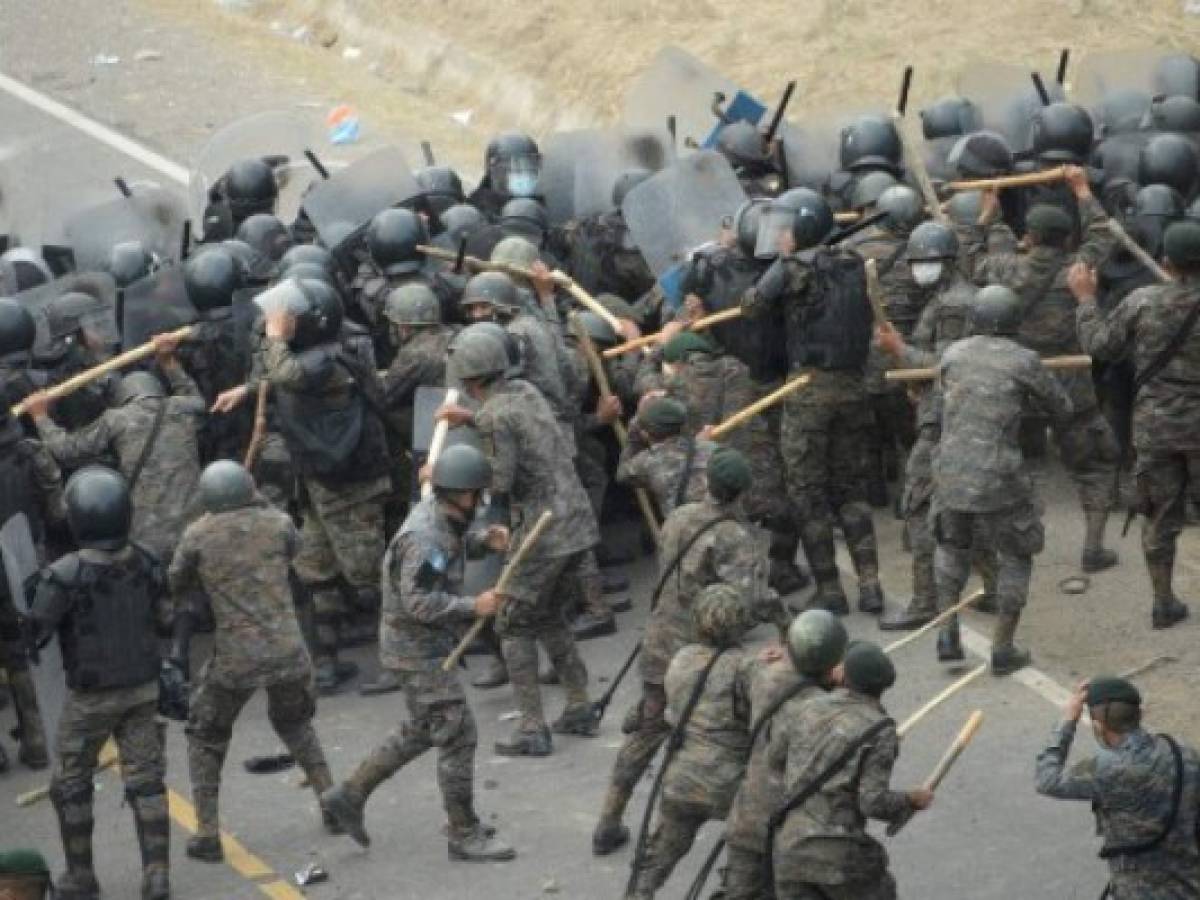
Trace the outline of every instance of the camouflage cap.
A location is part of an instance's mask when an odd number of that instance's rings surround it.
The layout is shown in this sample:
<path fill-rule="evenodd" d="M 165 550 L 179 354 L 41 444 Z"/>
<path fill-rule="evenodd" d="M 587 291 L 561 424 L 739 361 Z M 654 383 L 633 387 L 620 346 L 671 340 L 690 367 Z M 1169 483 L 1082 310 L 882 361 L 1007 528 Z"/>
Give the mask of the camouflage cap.
<path fill-rule="evenodd" d="M 710 458 L 707 468 L 707 478 L 710 489 L 716 495 L 728 498 L 733 498 L 741 494 L 750 486 L 752 479 L 752 471 L 746 457 L 736 449 L 724 447 L 714 452 Z"/>
<path fill-rule="evenodd" d="M 681 430 L 687 419 L 687 410 L 683 404 L 675 400 L 664 397 L 653 400 L 649 403 L 638 418 L 641 425 L 653 434 L 657 435 L 674 434 Z"/>
<path fill-rule="evenodd" d="M 725 646 L 735 643 L 752 624 L 746 605 L 737 591 L 726 583 L 714 583 L 703 589 L 693 604 L 693 618 L 698 632 L 704 640 L 718 646 Z"/>
<path fill-rule="evenodd" d="M 868 641 L 855 641 L 848 646 L 843 665 L 845 682 L 851 689 L 873 696 L 879 696 L 894 684 L 896 679 L 896 671 L 892 662 L 878 645 Z"/>
<path fill-rule="evenodd" d="M 1026 215 L 1025 224 L 1028 232 L 1039 237 L 1050 238 L 1064 238 L 1070 235 L 1074 230 L 1074 223 L 1070 215 L 1060 207 L 1048 204 L 1037 204 L 1032 207 Z"/>
<path fill-rule="evenodd" d="M 538 249 L 533 243 L 520 236 L 511 236 L 503 239 L 496 244 L 490 255 L 490 261 L 525 269 L 530 267 L 539 258 Z"/>
<path fill-rule="evenodd" d="M 1114 676 L 1099 676 L 1090 680 L 1087 687 L 1087 706 L 1093 707 L 1112 702 L 1121 702 L 1141 707 L 1141 696 L 1136 687 L 1126 679 Z"/>
<path fill-rule="evenodd" d="M 695 352 L 710 354 L 715 352 L 716 348 L 705 336 L 695 332 L 683 331 L 671 338 L 664 347 L 663 358 L 667 363 L 677 363 L 682 361 L 690 354 Z"/>

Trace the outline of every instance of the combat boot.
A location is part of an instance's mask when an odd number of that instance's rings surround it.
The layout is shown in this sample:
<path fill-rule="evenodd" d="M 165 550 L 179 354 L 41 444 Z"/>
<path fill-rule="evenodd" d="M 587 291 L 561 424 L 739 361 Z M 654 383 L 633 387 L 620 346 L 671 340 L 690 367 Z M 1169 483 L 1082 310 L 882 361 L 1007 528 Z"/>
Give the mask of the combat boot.
<path fill-rule="evenodd" d="M 141 887 L 141 900 L 170 900 L 170 888 L 169 871 L 166 865 L 156 865 L 143 871 Z"/>
<path fill-rule="evenodd" d="M 371 839 L 365 828 L 364 814 L 365 800 L 349 785 L 344 783 L 328 790 L 321 795 L 320 799 L 322 810 L 349 836 L 363 848 L 370 847 Z"/>
<path fill-rule="evenodd" d="M 500 687 L 509 682 L 507 667 L 501 655 L 493 655 L 481 673 L 470 681 L 472 686 L 481 689 L 490 689 Z"/>
<path fill-rule="evenodd" d="M 816 592 L 808 604 L 808 608 L 824 609 L 837 616 L 844 616 L 849 614 L 849 604 L 841 584 L 840 579 L 835 572 L 830 576 L 823 577 L 820 573 L 814 573 L 817 580 Z"/>
<path fill-rule="evenodd" d="M 620 821 L 630 798 L 630 792 L 621 785 L 610 783 L 605 796 L 603 809 L 592 836 L 592 853 L 597 856 L 609 855 L 628 843 L 630 838 L 630 829 Z"/>
<path fill-rule="evenodd" d="M 1166 629 L 1189 617 L 1189 607 L 1174 596 L 1172 585 L 1174 550 L 1160 558 L 1146 558 L 1146 563 L 1152 586 L 1153 597 L 1152 620 L 1152 628 L 1158 630 Z"/>
<path fill-rule="evenodd" d="M 881 616 L 877 627 L 884 631 L 903 631 L 917 629 L 927 624 L 935 618 L 937 612 L 936 591 L 934 581 L 933 561 L 931 555 L 917 554 L 913 560 L 913 596 L 904 609 Z"/>
<path fill-rule="evenodd" d="M 185 852 L 188 857 L 202 862 L 219 863 L 225 860 L 219 832 L 218 803 L 218 790 L 206 789 L 193 788 L 193 803 L 196 811 L 197 825 L 196 833 L 186 841 Z"/>
<path fill-rule="evenodd" d="M 31 674 L 27 669 L 9 672 L 10 687 L 19 724 L 20 738 L 17 758 L 22 765 L 33 770 L 43 770 L 50 764 L 44 727 Z"/>
<path fill-rule="evenodd" d="M 606 617 L 590 611 L 584 611 L 571 622 L 571 629 L 574 640 L 583 641 L 614 634 L 617 630 L 614 616 L 610 613 Z"/>
<path fill-rule="evenodd" d="M 1086 535 L 1081 557 L 1081 570 L 1086 573 L 1096 573 L 1118 565 L 1119 559 L 1117 552 L 1103 548 L 1103 538 L 1109 514 L 1108 509 L 1102 510 L 1085 510 Z"/>
<path fill-rule="evenodd" d="M 362 683 L 359 687 L 359 693 L 363 696 L 371 696 L 399 691 L 402 687 L 402 681 L 397 671 L 390 669 L 382 668 L 374 681 Z"/>
<path fill-rule="evenodd" d="M 54 884 L 54 897 L 58 900 L 100 900 L 100 891 L 98 882 L 93 872 L 86 872 L 69 870 L 57 878 Z"/>
<path fill-rule="evenodd" d="M 559 734 L 591 737 L 596 735 L 598 731 L 598 725 L 590 703 L 567 706 L 561 715 L 552 725 L 553 732 Z"/>
<path fill-rule="evenodd" d="M 782 596 L 786 596 L 804 589 L 811 583 L 811 579 L 806 572 L 790 560 L 774 558 L 770 560 L 770 566 L 768 584 Z"/>
<path fill-rule="evenodd" d="M 552 743 L 550 730 L 544 726 L 534 731 L 526 731 L 518 728 L 508 741 L 496 741 L 494 745 L 494 751 L 497 755 L 509 757 L 546 757 L 552 753 Z"/>
<path fill-rule="evenodd" d="M 358 665 L 352 661 L 344 660 L 339 660 L 335 657 L 326 657 L 316 664 L 315 684 L 320 694 L 328 696 L 337 693 L 343 685 L 357 676 L 359 671 Z"/>
<path fill-rule="evenodd" d="M 10 766 L 9 759 L 7 754 L 2 745 L 0 745 L 0 773 L 7 772 Z"/>
<path fill-rule="evenodd" d="M 90 776 L 85 783 L 72 785 L 51 783 L 50 796 L 57 817 L 67 870 L 56 882 L 58 900 L 98 900 L 100 892 L 93 866 L 92 835 L 94 824 L 92 801 L 94 788 Z"/>
<path fill-rule="evenodd" d="M 1030 664 L 1032 660 L 1030 652 L 1015 646 L 1013 640 L 1020 617 L 1020 612 L 1003 612 L 998 615 L 994 629 L 991 662 L 992 675 L 999 677 L 1010 674 Z"/>
<path fill-rule="evenodd" d="M 955 662 L 965 660 L 965 655 L 961 643 L 960 626 L 956 615 L 940 629 L 938 636 L 936 650 L 938 662 Z"/>
<path fill-rule="evenodd" d="M 452 832 L 447 845 L 449 858 L 454 861 L 479 862 L 502 862 L 514 860 L 517 852 L 510 846 L 496 838 L 494 832 L 477 825 L 464 833 Z"/>
<path fill-rule="evenodd" d="M 879 582 L 877 578 L 860 582 L 858 606 L 859 611 L 868 614 L 877 614 L 882 612 L 885 606 L 883 591 Z"/>

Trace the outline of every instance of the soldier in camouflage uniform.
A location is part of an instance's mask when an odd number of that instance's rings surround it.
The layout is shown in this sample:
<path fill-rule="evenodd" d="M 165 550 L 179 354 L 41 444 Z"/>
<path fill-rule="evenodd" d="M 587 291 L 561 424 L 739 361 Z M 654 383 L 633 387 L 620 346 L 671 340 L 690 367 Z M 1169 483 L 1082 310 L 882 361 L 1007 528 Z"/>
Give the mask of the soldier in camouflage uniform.
<path fill-rule="evenodd" d="M 1167 260 L 1178 280 L 1174 285 L 1145 287 L 1127 296 L 1106 318 L 1096 307 L 1096 275 L 1082 266 L 1072 271 L 1072 287 L 1079 301 L 1077 319 L 1080 342 L 1086 351 L 1104 360 L 1129 360 L 1145 380 L 1136 394 L 1133 409 L 1133 442 L 1136 453 L 1135 471 L 1139 506 L 1143 514 L 1142 545 L 1153 592 L 1152 625 L 1157 628 L 1166 628 L 1188 616 L 1188 607 L 1174 596 L 1172 585 L 1177 540 L 1184 524 L 1187 498 L 1200 496 L 1200 402 L 1195 385 L 1200 379 L 1200 332 L 1194 326 L 1168 360 L 1166 356 L 1200 298 L 1200 228 L 1194 222 L 1172 224 L 1164 239 Z"/>
<path fill-rule="evenodd" d="M 663 680 L 671 660 L 680 648 L 696 639 L 690 603 L 707 586 L 719 583 L 730 585 L 750 606 L 754 618 L 786 627 L 786 614 L 773 591 L 767 585 L 766 536 L 756 534 L 739 509 L 739 499 L 749 487 L 752 475 L 747 460 L 735 450 L 724 448 L 711 455 L 707 471 L 708 495 L 704 501 L 678 506 L 665 521 L 660 544 L 660 586 L 642 642 L 639 665 L 643 684 L 642 696 L 623 725 L 627 735 L 615 761 L 611 781 L 592 838 L 594 854 L 610 854 L 628 841 L 629 831 L 620 821 L 631 795 L 670 730 L 665 720 L 666 697 Z"/>
<path fill-rule="evenodd" d="M 1090 801 L 1104 843 L 1099 855 L 1109 863 L 1110 881 L 1103 895 L 1114 900 L 1178 900 L 1200 896 L 1200 849 L 1196 840 L 1200 830 L 1200 754 L 1165 735 L 1151 735 L 1141 725 L 1141 694 L 1125 679 L 1108 676 L 1095 678 L 1081 686 L 1065 705 L 1062 721 L 1054 727 L 1049 744 L 1037 755 L 1036 788 L 1040 794 L 1060 800 Z M 1079 718 L 1086 704 L 1100 754 L 1066 767 Z"/>
<path fill-rule="evenodd" d="M 463 331 L 450 357 L 450 372 L 461 382 L 468 397 L 480 405 L 477 413 L 460 406 L 444 407 L 437 415 L 455 425 L 474 423 L 487 449 L 493 470 L 490 515 L 492 523 L 513 527 L 513 547 L 517 547 L 545 510 L 553 514 L 551 522 L 510 583 L 495 625 L 521 717 L 512 739 L 496 743 L 496 753 L 518 756 L 547 756 L 552 749 L 538 684 L 537 644 L 543 645 L 566 691 L 567 707 L 553 726 L 556 733 L 592 736 L 596 730 L 587 693 L 587 672 L 564 617 L 563 601 L 574 579 L 583 574 L 599 537 L 598 526 L 572 463 L 568 445 L 545 398 L 529 382 L 505 376 L 510 363 L 504 343 L 484 324 Z"/>
<path fill-rule="evenodd" d="M 265 689 L 269 721 L 318 796 L 332 784 L 329 768 L 312 722 L 316 707 L 311 663 L 296 616 L 287 569 L 299 550 L 299 535 L 289 517 L 258 496 L 251 476 L 236 462 L 225 460 L 208 465 L 200 478 L 200 494 L 205 513 L 185 531 L 169 569 L 170 586 L 177 597 L 197 588 L 207 596 L 215 621 L 214 649 L 200 676 L 191 703 L 187 729 L 189 768 L 198 827 L 186 846 L 189 857 L 214 863 L 224 859 L 219 834 L 218 800 L 221 774 L 236 720 L 256 689 Z"/>
<path fill-rule="evenodd" d="M 778 713 L 768 752 L 769 765 L 785 770 L 783 802 L 777 809 L 782 818 L 775 836 L 772 858 L 777 900 L 896 900 L 896 884 L 888 870 L 887 850 L 865 830 L 868 818 L 900 825 L 933 802 L 933 792 L 920 788 L 901 793 L 889 787 L 899 743 L 895 727 L 879 699 L 895 681 L 895 669 L 879 647 L 863 641 L 851 645 L 842 664 L 844 689 L 822 696 L 790 700 Z M 849 751 L 849 757 L 818 789 L 799 802 L 798 791 L 814 781 Z"/>
<path fill-rule="evenodd" d="M 742 634 L 754 624 L 745 599 L 727 584 L 715 583 L 701 590 L 692 607 L 696 642 L 683 646 L 671 661 L 664 680 L 668 708 L 681 739 L 666 763 L 662 778 L 658 823 L 644 854 L 635 859 L 632 898 L 648 900 L 664 885 L 677 864 L 690 849 L 699 830 L 706 822 L 725 819 L 742 777 L 750 750 L 749 735 L 751 722 L 750 687 L 756 659 L 739 645 Z"/>
<path fill-rule="evenodd" d="M 976 276 L 985 283 L 1007 285 L 1017 293 L 1023 306 L 1019 343 L 1045 356 L 1079 353 L 1074 317 L 1074 305 L 1067 283 L 1067 271 L 1076 259 L 1094 267 L 1109 255 L 1114 241 L 1107 227 L 1107 215 L 1090 191 L 1085 170 L 1071 166 L 1068 178 L 1079 204 L 1084 240 L 1077 254 L 1071 254 L 1067 248 L 1075 227 L 1072 217 L 1058 206 L 1035 205 L 1026 217 L 1027 238 L 1034 243 L 1028 254 L 1011 253 L 1012 233 L 998 216 L 999 206 L 995 193 L 985 194 L 980 222 L 988 228 L 989 252 Z M 1086 521 L 1086 532 L 1080 565 L 1085 572 L 1097 572 L 1117 564 L 1117 555 L 1103 546 L 1105 526 L 1114 501 L 1120 451 L 1109 424 L 1100 411 L 1090 370 L 1058 371 L 1054 375 L 1070 396 L 1073 410 L 1072 419 L 1058 423 L 1053 429 L 1063 462 L 1077 484 Z"/>
<path fill-rule="evenodd" d="M 1044 368 L 1037 354 L 1013 340 L 1021 323 L 1021 302 L 1012 290 L 995 284 L 981 290 L 971 302 L 970 329 L 976 335 L 954 343 L 942 354 L 939 373 L 943 404 L 942 434 L 933 465 L 934 493 L 932 510 L 936 538 L 935 569 L 939 609 L 947 609 L 956 604 L 969 576 L 972 550 L 982 544 L 995 549 L 997 556 L 996 600 L 998 616 L 993 637 L 992 674 L 1003 675 L 1029 664 L 1030 654 L 1014 646 L 1013 637 L 1027 598 L 1033 558 L 1044 546 L 1044 532 L 1033 483 L 1021 453 L 1016 433 L 1022 412 L 1030 407 L 1060 424 L 1070 417 L 1072 403 L 1059 382 Z M 938 659 L 948 662 L 964 659 L 956 618 L 944 626 L 938 638 Z"/>
<path fill-rule="evenodd" d="M 111 736 L 119 749 L 126 799 L 133 812 L 142 860 L 142 900 L 165 900 L 169 895 L 169 826 L 162 741 L 155 722 L 160 664 L 157 638 L 171 627 L 171 613 L 163 570 L 151 554 L 128 539 L 131 514 L 129 494 L 122 476 L 108 468 L 86 467 L 73 474 L 65 489 L 66 516 L 80 550 L 63 557 L 40 573 L 30 614 L 30 639 L 36 644 L 58 631 L 69 692 L 63 707 L 55 743 L 56 763 L 49 793 L 59 820 L 67 870 L 57 883 L 57 896 L 66 900 L 97 900 L 99 893 L 92 860 L 93 781 L 101 748 Z"/>
<path fill-rule="evenodd" d="M 188 521 L 195 517 L 195 490 L 200 471 L 198 435 L 205 416 L 205 404 L 196 385 L 173 355 L 178 342 L 168 335 L 154 337 L 160 369 L 168 380 L 172 394 L 167 397 L 157 376 L 145 371 L 128 374 L 121 380 L 117 395 L 121 405 L 108 409 L 94 423 L 77 432 L 66 433 L 49 417 L 43 395 L 32 396 L 29 411 L 47 448 L 61 465 L 72 469 L 112 453 L 130 484 L 134 513 L 131 538 L 149 549 L 161 560 L 169 560 Z"/>
<path fill-rule="evenodd" d="M 363 821 L 365 803 L 373 792 L 402 768 L 434 747 L 438 750 L 437 778 L 448 820 L 450 859 L 478 861 L 502 861 L 514 858 L 515 852 L 495 839 L 490 829 L 480 823 L 473 805 L 474 758 L 477 744 L 476 725 L 456 673 L 442 671 L 442 664 L 458 643 L 463 626 L 476 616 L 493 616 L 499 607 L 499 597 L 490 589 L 475 597 L 463 596 L 464 553 L 476 536 L 467 533 L 482 491 L 491 484 L 491 469 L 482 453 L 464 444 L 448 448 L 435 463 L 432 475 L 433 493 L 415 506 L 388 548 L 383 565 L 383 609 L 380 652 L 383 666 L 397 674 L 405 693 L 409 718 L 362 761 L 349 779 L 324 795 L 324 802 L 350 836 L 364 847 L 371 843 Z M 507 541 L 506 529 L 493 527 L 488 541 L 500 547 Z"/>
<path fill-rule="evenodd" d="M 620 175 L 614 185 L 612 197 L 614 209 L 570 223 L 560 231 L 560 240 L 564 245 L 568 274 L 593 296 L 603 293 L 614 294 L 633 304 L 654 287 L 655 279 L 641 253 L 631 239 L 621 208 L 624 198 L 632 188 L 650 175 L 643 170 L 631 170 Z"/>
<path fill-rule="evenodd" d="M 667 516 L 680 505 L 702 501 L 707 493 L 705 474 L 710 457 L 717 447 L 713 442 L 700 439 L 684 431 L 687 421 L 687 408 L 681 403 L 668 397 L 649 397 L 630 426 L 628 443 L 622 450 L 615 477 L 618 483 L 644 489 L 648 492 L 663 515 Z"/>

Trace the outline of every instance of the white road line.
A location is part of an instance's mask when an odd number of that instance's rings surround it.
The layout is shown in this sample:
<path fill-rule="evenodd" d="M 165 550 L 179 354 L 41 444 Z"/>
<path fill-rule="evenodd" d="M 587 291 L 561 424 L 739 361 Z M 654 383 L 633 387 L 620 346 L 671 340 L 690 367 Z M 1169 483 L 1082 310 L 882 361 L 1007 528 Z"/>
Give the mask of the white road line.
<path fill-rule="evenodd" d="M 108 127 L 0 72 L 0 89 L 27 104 L 90 136 L 96 140 L 181 184 L 186 185 L 190 179 L 188 169 Z"/>

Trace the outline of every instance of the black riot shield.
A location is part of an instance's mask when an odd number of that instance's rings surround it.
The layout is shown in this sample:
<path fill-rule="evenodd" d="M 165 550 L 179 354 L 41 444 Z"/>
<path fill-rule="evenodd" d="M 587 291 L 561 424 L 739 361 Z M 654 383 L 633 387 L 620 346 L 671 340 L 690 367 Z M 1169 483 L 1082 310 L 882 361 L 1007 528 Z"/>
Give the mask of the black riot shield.
<path fill-rule="evenodd" d="M 125 288 L 122 293 L 120 316 L 123 348 L 129 349 L 143 344 L 156 334 L 172 331 L 197 321 L 198 315 L 188 297 L 181 267 L 172 265 L 160 269 Z"/>
<path fill-rule="evenodd" d="M 336 247 L 349 235 L 366 225 L 377 213 L 416 197 L 421 190 L 402 152 L 397 147 L 384 147 L 350 164 L 327 179 L 315 183 L 303 199 L 302 208 L 317 231 L 322 243 L 331 248 Z"/>
<path fill-rule="evenodd" d="M 180 240 L 187 215 L 186 203 L 183 196 L 151 183 L 130 185 L 131 196 L 119 195 L 102 203 L 87 207 L 68 217 L 64 227 L 66 243 L 72 250 L 76 269 L 80 271 L 107 271 L 113 246 L 127 242 L 138 242 L 150 253 L 162 259 L 175 259 L 179 254 Z"/>

